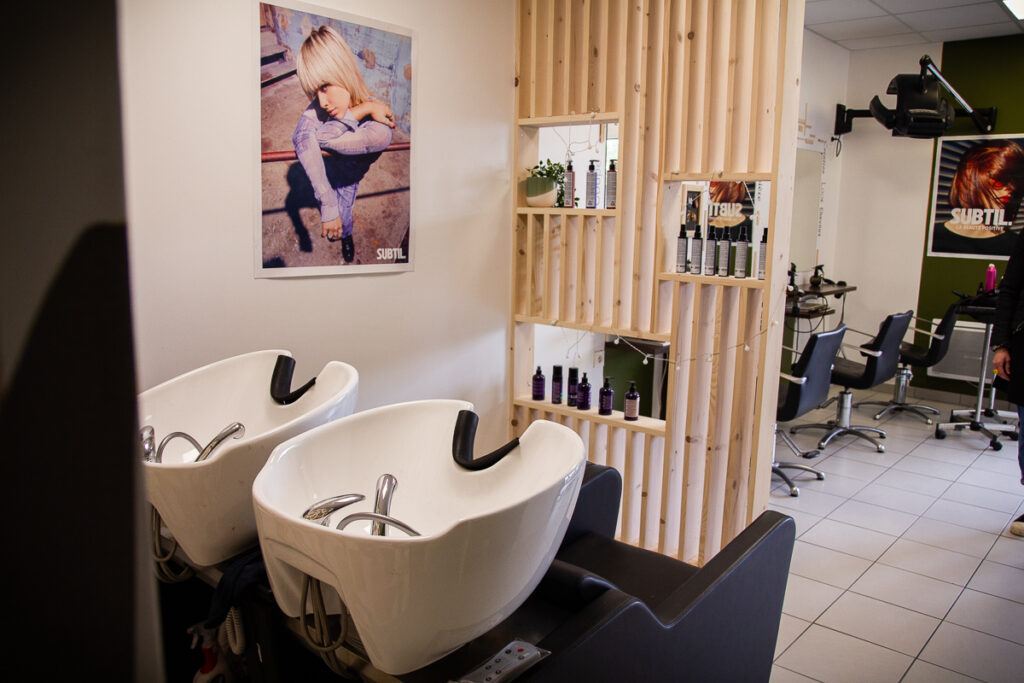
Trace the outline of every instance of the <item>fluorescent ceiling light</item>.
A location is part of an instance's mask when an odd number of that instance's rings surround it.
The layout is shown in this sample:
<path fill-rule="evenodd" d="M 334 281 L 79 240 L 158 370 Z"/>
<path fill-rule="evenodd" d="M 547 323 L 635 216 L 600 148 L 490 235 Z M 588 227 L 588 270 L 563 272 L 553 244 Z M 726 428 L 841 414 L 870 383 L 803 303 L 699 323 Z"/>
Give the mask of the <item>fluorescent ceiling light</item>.
<path fill-rule="evenodd" d="M 1013 13 L 1017 20 L 1024 20 L 1024 0 L 1003 0 L 1004 5 Z"/>

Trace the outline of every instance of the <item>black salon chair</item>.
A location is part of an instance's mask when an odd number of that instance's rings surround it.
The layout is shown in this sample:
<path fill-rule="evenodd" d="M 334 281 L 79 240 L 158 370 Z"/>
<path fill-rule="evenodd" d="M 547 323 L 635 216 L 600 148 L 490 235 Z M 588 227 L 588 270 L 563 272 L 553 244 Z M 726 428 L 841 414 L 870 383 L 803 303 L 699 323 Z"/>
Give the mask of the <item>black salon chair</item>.
<path fill-rule="evenodd" d="M 832 368 L 846 331 L 846 326 L 842 325 L 834 330 L 813 334 L 806 343 L 798 360 L 791 365 L 791 374 L 781 374 L 785 381 L 780 382 L 776 417 L 778 422 L 788 422 L 800 417 L 825 402 L 829 392 Z M 789 487 L 791 496 L 798 496 L 799 490 L 783 469 L 796 469 L 815 474 L 820 481 L 824 479 L 824 473 L 804 464 L 773 461 L 772 469 Z M 788 434 L 776 424 L 776 434 L 795 454 L 805 458 L 812 458 L 820 455 L 818 450 L 802 451 Z"/>
<path fill-rule="evenodd" d="M 870 389 L 894 377 L 897 370 L 901 340 L 908 330 L 914 311 L 889 315 L 882 323 L 877 334 L 868 342 L 858 347 L 852 347 L 867 359 L 864 363 L 836 357 L 831 375 L 831 383 L 844 388 L 833 400 L 837 400 L 837 418 L 826 423 L 797 425 L 789 429 L 792 434 L 805 429 L 824 429 L 828 433 L 819 441 L 818 448 L 823 449 L 836 437 L 849 434 L 863 439 L 873 444 L 878 452 L 884 452 L 885 448 L 872 434 L 885 438 L 885 431 L 878 428 L 850 424 L 852 408 L 852 389 Z M 848 331 L 867 336 L 872 336 L 849 327 Z"/>
<path fill-rule="evenodd" d="M 934 332 L 915 328 L 915 331 L 929 336 L 930 342 L 926 347 L 907 342 L 900 343 L 900 366 L 897 371 L 893 398 L 887 402 L 883 401 L 865 401 L 857 403 L 854 407 L 873 405 L 885 406 L 873 416 L 877 421 L 890 412 L 910 412 L 923 418 L 929 426 L 933 422 L 928 413 L 937 415 L 941 412 L 933 406 L 906 403 L 907 392 L 912 376 L 911 366 L 925 368 L 933 366 L 941 361 L 947 353 L 955 324 L 960 310 L 960 302 L 955 302 L 948 307 Z"/>

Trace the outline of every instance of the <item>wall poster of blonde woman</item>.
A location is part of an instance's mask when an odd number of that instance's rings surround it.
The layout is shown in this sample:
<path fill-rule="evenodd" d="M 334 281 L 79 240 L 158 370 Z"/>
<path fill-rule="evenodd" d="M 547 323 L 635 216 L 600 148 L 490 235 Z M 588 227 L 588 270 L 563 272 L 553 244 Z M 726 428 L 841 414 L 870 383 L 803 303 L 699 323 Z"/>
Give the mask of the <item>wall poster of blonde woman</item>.
<path fill-rule="evenodd" d="M 937 143 L 937 154 L 934 172 L 928 255 L 965 258 L 1008 259 L 1017 235 L 1024 227 L 1024 211 L 1019 210 L 1024 193 L 1024 135 L 958 136 L 940 139 Z"/>
<path fill-rule="evenodd" d="M 259 31 L 261 193 L 256 255 L 256 277 L 291 277 L 400 271 L 413 269 L 410 202 L 413 42 L 410 30 L 290 1 L 285 4 L 258 3 Z"/>

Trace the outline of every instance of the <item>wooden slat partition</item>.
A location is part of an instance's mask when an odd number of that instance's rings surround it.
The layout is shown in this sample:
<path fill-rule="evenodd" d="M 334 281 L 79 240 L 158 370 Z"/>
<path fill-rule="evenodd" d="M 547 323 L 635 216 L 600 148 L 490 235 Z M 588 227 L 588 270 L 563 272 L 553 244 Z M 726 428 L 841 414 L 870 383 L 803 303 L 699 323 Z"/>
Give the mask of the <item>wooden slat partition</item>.
<path fill-rule="evenodd" d="M 512 389 L 511 432 L 518 435 L 534 419 L 552 419 L 579 433 L 590 461 L 619 469 L 624 485 L 618 532 L 620 540 L 700 564 L 708 560 L 746 526 L 765 506 L 772 448 L 782 302 L 792 187 L 802 3 L 788 0 L 519 0 L 517 67 L 517 181 L 537 157 L 537 126 L 614 121 L 619 123 L 618 210 L 528 209 L 518 188 L 513 240 L 510 373 Z M 670 342 L 665 420 L 624 421 L 620 413 L 608 416 L 530 401 L 529 382 L 533 369 L 533 326 L 542 323 Z M 674 255 L 666 252 L 678 229 L 679 183 L 714 179 L 770 180 L 769 257 L 767 281 L 674 274 Z"/>

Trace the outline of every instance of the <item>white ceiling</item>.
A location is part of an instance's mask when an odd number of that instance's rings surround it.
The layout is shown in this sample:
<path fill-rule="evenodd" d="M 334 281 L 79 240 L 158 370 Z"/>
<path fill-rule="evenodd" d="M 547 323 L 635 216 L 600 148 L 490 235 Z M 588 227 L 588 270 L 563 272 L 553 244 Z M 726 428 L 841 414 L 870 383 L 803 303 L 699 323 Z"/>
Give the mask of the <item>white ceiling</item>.
<path fill-rule="evenodd" d="M 1000 0 L 806 0 L 805 27 L 820 36 L 850 50 L 856 50 L 953 41 L 1024 33 L 1024 22 L 1018 22 Z"/>

